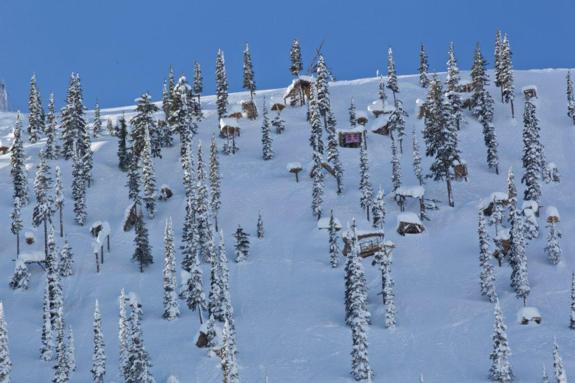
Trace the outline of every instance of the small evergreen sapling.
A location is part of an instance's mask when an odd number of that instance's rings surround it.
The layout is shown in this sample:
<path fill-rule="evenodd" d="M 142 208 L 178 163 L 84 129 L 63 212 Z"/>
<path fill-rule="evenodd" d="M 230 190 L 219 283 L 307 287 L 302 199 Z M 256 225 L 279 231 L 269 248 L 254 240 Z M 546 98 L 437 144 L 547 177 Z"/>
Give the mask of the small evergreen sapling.
<path fill-rule="evenodd" d="M 17 258 L 14 272 L 9 283 L 9 287 L 13 289 L 19 289 L 24 290 L 28 289 L 30 279 L 31 275 L 25 262 Z"/>
<path fill-rule="evenodd" d="M 571 280 L 570 301 L 570 326 L 568 326 L 572 329 L 575 329 L 575 271 L 574 273 L 573 271 Z"/>
<path fill-rule="evenodd" d="M 551 264 L 556 265 L 560 262 L 562 254 L 562 250 L 559 243 L 559 238 L 561 237 L 561 233 L 557 228 L 555 223 L 550 223 L 547 225 L 549 230 L 547 238 L 547 243 L 545 247 L 545 253 L 547 257 Z"/>
<path fill-rule="evenodd" d="M 264 228 L 261 212 L 258 213 L 257 228 L 257 238 L 261 239 L 264 238 Z"/>
<path fill-rule="evenodd" d="M 238 225 L 235 234 L 234 232 L 234 237 L 236 241 L 235 244 L 235 262 L 242 262 L 246 260 L 249 252 L 249 248 L 250 244 L 248 234 L 244 231 L 242 227 Z"/>
<path fill-rule="evenodd" d="M 556 340 L 554 341 L 553 358 L 553 363 L 554 373 L 555 379 L 557 383 L 566 383 L 568 382 L 566 373 L 562 358 L 559 353 L 559 347 Z"/>

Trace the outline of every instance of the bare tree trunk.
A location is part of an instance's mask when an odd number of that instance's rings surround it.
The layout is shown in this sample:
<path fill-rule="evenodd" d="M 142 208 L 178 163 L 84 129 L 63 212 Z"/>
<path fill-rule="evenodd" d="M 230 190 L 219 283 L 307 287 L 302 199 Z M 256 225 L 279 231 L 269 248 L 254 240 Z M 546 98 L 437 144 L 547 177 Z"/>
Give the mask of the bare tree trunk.
<path fill-rule="evenodd" d="M 21 254 L 20 253 L 20 233 L 19 230 L 16 234 L 16 241 L 17 255 Z"/>
<path fill-rule="evenodd" d="M 104 263 L 104 246 L 105 245 L 101 244 L 100 255 L 100 261 L 103 266 Z"/>
<path fill-rule="evenodd" d="M 369 223 L 370 219 L 370 210 L 369 205 L 367 208 L 366 206 L 366 210 L 367 220 Z"/>
<path fill-rule="evenodd" d="M 64 208 L 60 207 L 59 211 L 59 215 L 60 233 L 60 237 L 62 238 L 64 234 L 63 227 L 63 209 Z"/>
<path fill-rule="evenodd" d="M 219 232 L 218 225 L 218 221 L 217 214 L 218 213 L 214 214 L 214 218 L 215 230 L 217 232 Z"/>
<path fill-rule="evenodd" d="M 100 266 L 98 253 L 97 251 L 94 253 L 96 261 L 96 265 L 97 273 L 101 272 L 100 271 Z"/>
<path fill-rule="evenodd" d="M 511 105 L 511 110 L 513 120 L 515 118 L 514 115 L 514 105 L 513 100 L 510 101 Z"/>
<path fill-rule="evenodd" d="M 48 259 L 48 246 L 47 227 L 47 221 L 45 217 L 43 222 L 44 228 L 44 237 L 45 255 L 45 259 Z"/>
<path fill-rule="evenodd" d="M 110 251 L 110 237 L 111 236 L 107 235 L 107 249 L 109 253 Z"/>
<path fill-rule="evenodd" d="M 446 182 L 447 184 L 448 202 L 449 206 L 454 207 L 454 203 L 452 199 L 452 187 L 451 180 L 448 175 Z"/>
<path fill-rule="evenodd" d="M 203 324 L 203 320 L 201 307 L 200 309 L 198 306 L 198 312 L 199 316 L 200 324 Z"/>

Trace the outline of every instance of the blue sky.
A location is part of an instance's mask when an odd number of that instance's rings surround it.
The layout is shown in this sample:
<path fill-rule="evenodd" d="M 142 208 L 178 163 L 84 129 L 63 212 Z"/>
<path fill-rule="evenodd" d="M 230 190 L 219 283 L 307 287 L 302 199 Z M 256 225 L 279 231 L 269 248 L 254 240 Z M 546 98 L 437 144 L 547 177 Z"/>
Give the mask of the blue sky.
<path fill-rule="evenodd" d="M 1 0 L 0 19 L 3 31 L 0 35 L 0 78 L 7 83 L 12 109 L 26 109 L 29 78 L 35 71 L 46 106 L 49 92 L 55 92 L 58 103 L 64 98 L 70 72 L 76 71 L 81 74 L 87 106 L 91 108 L 97 98 L 104 107 L 130 104 L 144 91 L 150 91 L 155 100 L 160 98 L 162 82 L 171 63 L 179 73 L 191 74 L 193 60 L 197 60 L 203 66 L 206 93 L 212 93 L 214 88 L 213 72 L 216 49 L 224 49 L 231 91 L 241 90 L 241 60 L 244 43 L 250 42 L 258 88 L 284 87 L 290 80 L 288 54 L 291 40 L 295 37 L 301 40 L 306 68 L 316 46 L 325 39 L 324 54 L 338 80 L 372 76 L 378 68 L 384 70 L 387 47 L 393 47 L 398 71 L 401 75 L 417 71 L 419 42 L 426 44 L 432 70 L 444 71 L 448 43 L 453 40 L 461 69 L 469 68 L 475 42 L 480 42 L 487 58 L 491 63 L 495 30 L 500 28 L 509 34 L 514 54 L 514 64 L 517 69 L 571 66 L 575 58 L 575 49 L 569 44 L 575 12 L 575 0 L 484 0 L 471 2 L 466 0 L 403 0 L 395 1 L 373 0 L 292 0 L 285 2 L 254 0 L 233 1 L 161 0 Z"/>

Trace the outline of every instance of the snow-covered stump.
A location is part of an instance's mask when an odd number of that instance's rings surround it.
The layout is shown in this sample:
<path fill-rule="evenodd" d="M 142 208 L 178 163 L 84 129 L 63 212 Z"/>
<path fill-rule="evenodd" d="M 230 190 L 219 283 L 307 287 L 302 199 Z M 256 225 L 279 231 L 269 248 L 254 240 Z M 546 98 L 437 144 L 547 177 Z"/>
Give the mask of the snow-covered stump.
<path fill-rule="evenodd" d="M 518 311 L 517 318 L 517 322 L 523 325 L 527 325 L 532 324 L 539 325 L 542 321 L 542 317 L 538 309 L 534 307 L 523 307 Z"/>

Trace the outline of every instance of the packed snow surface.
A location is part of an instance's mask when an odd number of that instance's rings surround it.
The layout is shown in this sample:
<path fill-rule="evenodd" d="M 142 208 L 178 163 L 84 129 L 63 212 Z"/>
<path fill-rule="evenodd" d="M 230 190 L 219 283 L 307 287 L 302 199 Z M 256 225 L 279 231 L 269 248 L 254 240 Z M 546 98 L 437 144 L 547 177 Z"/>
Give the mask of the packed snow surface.
<path fill-rule="evenodd" d="M 285 168 L 287 162 L 307 163 L 311 158 L 306 108 L 287 108 L 281 113 L 287 127 L 283 135 L 273 135 L 274 158 L 268 162 L 261 159 L 261 119 L 243 122 L 236 156 L 221 156 L 222 202 L 219 223 L 224 232 L 230 261 L 231 293 L 237 332 L 241 381 L 280 383 L 324 382 L 351 383 L 351 332 L 344 322 L 344 269 L 330 267 L 327 231 L 318 229 L 311 210 L 311 179 L 305 174 L 297 184 Z M 426 180 L 426 196 L 440 201 L 438 211 L 427 211 L 426 231 L 422 235 L 402 237 L 393 230 L 399 210 L 391 195 L 386 198 L 386 239 L 395 242 L 393 269 L 398 326 L 393 332 L 384 327 L 384 312 L 380 296 L 381 274 L 365 259 L 372 323 L 368 331 L 370 363 L 376 374 L 373 382 L 417 382 L 421 373 L 427 382 L 487 382 L 492 345 L 493 305 L 480 296 L 477 227 L 477 207 L 482 199 L 498 190 L 506 190 L 506 169 L 514 167 L 519 199 L 523 196 L 521 150 L 523 95 L 518 91 L 515 99 L 516 119 L 511 119 L 510 106 L 499 101 L 499 89 L 488 87 L 496 101 L 494 124 L 499 144 L 500 175 L 488 170 L 481 126 L 465 112 L 465 122 L 459 135 L 461 153 L 468 161 L 470 181 L 453 183 L 455 207 L 446 205 L 445 183 Z M 162 151 L 163 159 L 154 159 L 158 185 L 172 184 L 174 197 L 158 203 L 155 219 L 147 221 L 155 262 L 142 274 L 131 260 L 134 233 L 122 231 L 122 219 L 128 203 L 125 173 L 118 170 L 116 138 L 105 136 L 94 139 L 94 185 L 87 190 L 88 223 L 81 227 L 73 222 L 71 190 L 71 161 L 55 160 L 50 166 L 61 165 L 65 187 L 65 231 L 74 253 L 74 275 L 63 281 L 65 319 L 75 332 L 77 369 L 71 382 L 91 382 L 92 322 L 95 299 L 99 299 L 106 345 L 108 382 L 121 382 L 118 358 L 118 296 L 122 287 L 139 295 L 142 306 L 144 343 L 150 354 L 156 381 L 165 382 L 171 374 L 184 383 L 212 383 L 222 381 L 218 360 L 194 345 L 194 336 L 200 327 L 198 316 L 180 302 L 181 316 L 173 321 L 162 320 L 162 242 L 165 220 L 172 216 L 180 265 L 179 243 L 185 208 L 178 144 Z M 515 71 L 516 90 L 529 83 L 538 87 L 537 112 L 547 159 L 556 163 L 562 174 L 561 183 L 542 184 L 542 206 L 557 206 L 563 216 L 561 223 L 563 256 L 559 266 L 550 265 L 544 253 L 545 233 L 528 243 L 527 254 L 531 291 L 527 305 L 537 307 L 545 320 L 539 327 L 522 326 L 513 320 L 523 304 L 510 289 L 510 266 L 496 267 L 496 290 L 506 319 L 514 375 L 519 382 L 538 381 L 543 362 L 551 372 L 553 341 L 556 337 L 569 376 L 575 376 L 575 333 L 569 329 L 569 291 L 575 251 L 575 205 L 572 198 L 575 187 L 575 129 L 566 113 L 565 70 Z M 13 363 L 12 382 L 49 382 L 54 363 L 41 361 L 39 350 L 45 277 L 40 267 L 30 267 L 32 275 L 28 291 L 11 291 L 7 284 L 14 269 L 16 243 L 7 220 L 12 206 L 9 155 L 0 156 L 0 183 L 4 191 L 0 200 L 0 215 L 6 219 L 0 230 L 0 297 L 4 304 Z M 356 218 L 359 228 L 371 228 L 359 203 L 359 149 L 340 149 L 344 170 L 344 192 L 337 196 L 333 177 L 326 176 L 323 215 L 328 215 L 331 208 L 343 224 Z M 418 75 L 399 77 L 400 98 L 406 108 L 408 129 L 401 160 L 402 184 L 417 184 L 411 165 L 410 134 L 414 129 L 423 150 L 422 121 L 416 118 L 416 99 L 425 99 L 427 91 L 418 85 Z M 340 129 L 348 128 L 348 108 L 352 96 L 358 109 L 367 107 L 378 95 L 378 78 L 331 83 L 331 102 Z M 389 137 L 367 133 L 371 183 L 391 190 L 391 154 Z M 91 247 L 90 224 L 99 220 L 111 223 L 111 252 L 97 275 Z M 204 114 L 194 146 L 200 141 L 206 146 L 218 127 L 215 96 L 201 97 Z M 233 232 L 239 223 L 250 233 L 251 249 L 246 263 L 233 263 Z M 26 144 L 30 188 L 42 143 Z M 15 113 L 0 113 L 0 140 L 10 142 Z M 123 114 L 133 117 L 133 106 L 102 110 L 102 118 L 116 120 Z M 20 243 L 25 254 L 43 250 L 43 234 L 38 233 L 35 244 Z M 258 91 L 256 101 L 260 111 L 264 96 L 281 98 L 285 89 Z M 24 231 L 31 231 L 32 203 L 23 209 Z M 266 233 L 262 240 L 255 237 L 258 210 L 262 215 Z M 245 93 L 229 95 L 231 104 L 249 96 Z M 208 290 L 209 267 L 203 264 L 205 286 Z M 432 160 L 424 157 L 422 167 L 427 171 Z M 162 91 L 152 92 L 157 102 Z"/>

